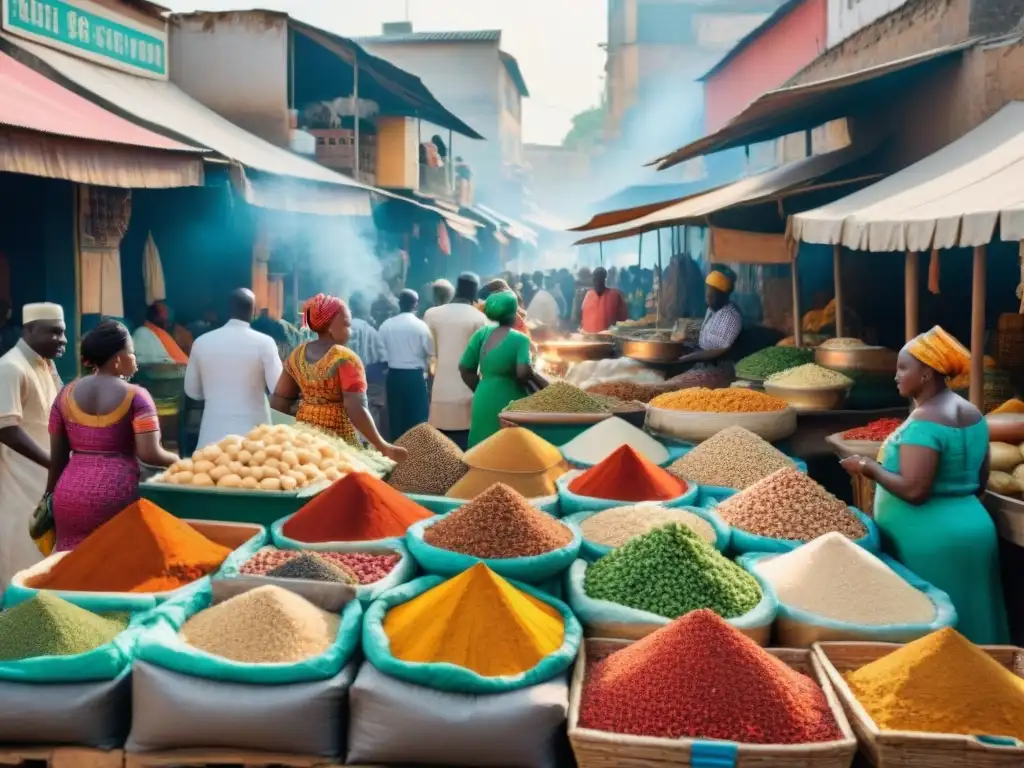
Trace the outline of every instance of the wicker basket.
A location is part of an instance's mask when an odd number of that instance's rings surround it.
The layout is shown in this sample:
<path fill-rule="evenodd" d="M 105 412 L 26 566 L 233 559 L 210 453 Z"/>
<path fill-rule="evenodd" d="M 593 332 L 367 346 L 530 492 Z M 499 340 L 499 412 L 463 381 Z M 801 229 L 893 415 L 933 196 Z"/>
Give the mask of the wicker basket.
<path fill-rule="evenodd" d="M 592 663 L 623 647 L 630 645 L 632 641 L 600 639 L 585 640 L 574 670 L 570 691 L 568 734 L 579 768 L 640 768 L 660 766 L 683 766 L 726 765 L 709 757 L 702 760 L 693 754 L 695 745 L 724 744 L 715 742 L 622 735 L 579 727 L 579 712 L 588 656 Z M 821 686 L 844 736 L 840 741 L 802 745 L 769 745 L 739 744 L 734 765 L 738 768 L 850 768 L 856 752 L 856 739 L 839 701 L 820 663 L 810 651 L 772 648 L 769 652 L 793 668 L 810 676 Z"/>
<path fill-rule="evenodd" d="M 1016 313 L 1003 313 L 999 318 L 997 323 L 996 344 L 996 359 L 1000 368 L 1010 371 L 1017 370 L 1024 368 L 1024 315 Z"/>
<path fill-rule="evenodd" d="M 815 643 L 812 650 L 839 697 L 860 744 L 861 750 L 872 764 L 880 768 L 1019 768 L 1024 764 L 1024 746 L 991 746 L 975 737 L 920 732 L 880 730 L 853 694 L 842 675 L 874 661 L 901 647 L 897 644 L 862 642 Z M 990 656 L 1019 676 L 1024 676 L 1024 651 L 1013 646 L 981 646 Z"/>

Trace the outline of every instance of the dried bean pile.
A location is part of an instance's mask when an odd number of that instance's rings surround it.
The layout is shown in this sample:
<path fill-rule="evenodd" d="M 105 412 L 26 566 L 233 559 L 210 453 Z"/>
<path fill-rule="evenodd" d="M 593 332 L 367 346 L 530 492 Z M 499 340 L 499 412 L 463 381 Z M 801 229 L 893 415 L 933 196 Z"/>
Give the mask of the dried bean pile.
<path fill-rule="evenodd" d="M 609 408 L 576 386 L 565 382 L 554 382 L 547 387 L 530 396 L 514 401 L 508 405 L 507 410 L 515 412 L 575 413 L 607 413 Z"/>
<path fill-rule="evenodd" d="M 695 412 L 735 413 L 768 412 L 780 411 L 789 407 L 786 401 L 754 390 L 738 388 L 718 389 L 709 389 L 697 387 L 664 394 L 653 399 L 649 404 L 653 407 L 672 410 Z"/>
<path fill-rule="evenodd" d="M 832 531 L 837 531 L 852 539 L 862 539 L 867 533 L 865 526 L 842 501 L 836 498 L 811 478 L 795 469 L 783 468 L 720 503 L 715 510 L 731 526 L 750 533 L 770 538 L 807 541 Z"/>
<path fill-rule="evenodd" d="M 686 525 L 669 524 L 627 542 L 587 568 L 584 586 L 587 595 L 669 618 L 676 618 L 692 611 L 707 607 L 726 618 L 739 616 L 751 610 L 763 598 L 760 586 L 754 577 L 722 555 Z"/>
<path fill-rule="evenodd" d="M 423 539 L 432 546 L 485 559 L 513 558 L 541 555 L 567 546 L 573 539 L 572 531 L 559 521 L 531 506 L 525 498 L 508 486 L 498 483 L 425 530 Z"/>
<path fill-rule="evenodd" d="M 345 584 L 358 584 L 357 577 L 345 569 L 329 562 L 313 553 L 302 553 L 297 557 L 289 560 L 267 573 L 268 578 L 300 579 Z"/>
<path fill-rule="evenodd" d="M 697 738 L 761 744 L 796 744 L 832 741 L 843 737 L 822 689 L 810 678 L 785 665 L 710 611 L 700 610 L 686 616 L 588 666 L 580 707 L 579 726 L 616 733 L 676 739 Z"/>
<path fill-rule="evenodd" d="M 605 546 L 618 547 L 637 536 L 672 523 L 688 526 L 704 540 L 713 545 L 717 538 L 715 530 L 706 520 L 691 512 L 681 508 L 668 508 L 655 504 L 644 503 L 636 505 L 617 507 L 599 512 L 584 520 L 580 526 L 586 540 Z"/>
<path fill-rule="evenodd" d="M 275 586 L 263 586 L 240 594 L 197 613 L 185 622 L 179 634 L 183 642 L 213 655 L 244 663 L 295 663 L 323 653 L 336 641 L 341 617 L 323 610 L 291 591 Z"/>
<path fill-rule="evenodd" d="M 723 430 L 701 443 L 669 466 L 668 471 L 683 479 L 703 485 L 731 488 L 744 489 L 779 469 L 796 467 L 793 461 L 762 438 L 742 427 L 734 426 Z"/>
<path fill-rule="evenodd" d="M 636 401 L 647 404 L 652 398 L 665 391 L 664 385 L 657 384 L 643 384 L 627 381 L 612 381 L 599 383 L 589 387 L 585 390 L 590 396 L 601 395 L 611 397 L 625 402 Z"/>
<path fill-rule="evenodd" d="M 459 480 L 465 475 L 469 468 L 463 461 L 463 451 L 445 435 L 431 425 L 424 423 L 409 430 L 396 441 L 395 445 L 405 448 L 409 454 L 407 459 L 396 467 L 387 483 L 401 492 L 408 493 L 442 496 Z"/>
<path fill-rule="evenodd" d="M 127 627 L 127 617 L 104 617 L 72 604 L 49 592 L 41 592 L 31 599 L 0 613 L 0 661 L 15 661 L 36 657 L 73 655 L 91 651 L 110 642 Z"/>
<path fill-rule="evenodd" d="M 355 552 L 316 552 L 317 556 L 354 574 L 360 585 L 372 584 L 387 576 L 401 559 L 399 554 L 379 554 Z M 241 575 L 267 575 L 270 571 L 303 554 L 301 550 L 283 550 L 272 548 L 267 548 L 258 552 L 241 567 Z"/>
<path fill-rule="evenodd" d="M 745 379 L 759 380 L 765 379 L 774 374 L 801 365 L 813 362 L 814 358 L 814 350 L 792 347 L 769 347 L 742 358 L 736 365 L 736 375 Z"/>
<path fill-rule="evenodd" d="M 811 388 L 849 386 L 853 384 L 853 380 L 841 373 L 825 368 L 814 363 L 808 363 L 773 374 L 767 379 L 765 383 L 794 388 Z"/>
<path fill-rule="evenodd" d="M 881 560 L 839 533 L 832 532 L 799 547 L 791 552 L 761 561 L 755 570 L 774 587 L 780 601 L 786 605 L 834 620 L 865 625 L 920 624 L 931 622 L 935 617 L 935 607 L 927 595 L 909 584 Z"/>

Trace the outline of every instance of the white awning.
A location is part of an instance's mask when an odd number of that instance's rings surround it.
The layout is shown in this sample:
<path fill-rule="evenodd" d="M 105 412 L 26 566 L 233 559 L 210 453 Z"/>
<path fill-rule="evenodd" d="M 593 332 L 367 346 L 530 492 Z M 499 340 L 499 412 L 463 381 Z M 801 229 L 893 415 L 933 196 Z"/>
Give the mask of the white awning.
<path fill-rule="evenodd" d="M 370 215 L 370 192 L 376 190 L 251 134 L 195 100 L 171 82 L 137 77 L 100 66 L 0 32 L 5 43 L 29 53 L 58 74 L 113 108 L 131 116 L 141 123 L 176 135 L 185 140 L 208 148 L 243 167 L 273 177 L 248 178 L 242 189 L 247 201 L 254 205 L 304 212 L 343 215 Z M 288 180 L 305 182 L 302 189 L 286 190 L 284 183 Z"/>
<path fill-rule="evenodd" d="M 983 124 L 930 156 L 866 188 L 830 204 L 791 217 L 793 238 L 811 243 L 841 244 L 849 249 L 875 251 L 917 251 L 986 245 L 992 240 L 998 222 L 1002 241 L 1024 241 L 1024 102 L 1011 102 Z"/>

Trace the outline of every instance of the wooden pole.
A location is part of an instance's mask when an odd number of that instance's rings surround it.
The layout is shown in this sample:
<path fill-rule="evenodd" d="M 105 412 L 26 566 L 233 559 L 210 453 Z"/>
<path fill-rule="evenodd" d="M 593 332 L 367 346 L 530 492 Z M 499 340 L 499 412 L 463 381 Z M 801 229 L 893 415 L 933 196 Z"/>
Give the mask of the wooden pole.
<path fill-rule="evenodd" d="M 603 245 L 603 241 L 599 241 L 599 254 L 600 266 L 604 266 Z"/>
<path fill-rule="evenodd" d="M 906 254 L 905 269 L 905 340 L 909 341 L 918 335 L 919 319 L 919 253 L 907 250 Z"/>
<path fill-rule="evenodd" d="M 836 336 L 840 338 L 845 337 L 845 322 L 844 318 L 845 308 L 842 286 L 843 287 L 841 263 L 842 263 L 842 246 L 839 244 L 834 244 L 833 251 L 834 287 L 836 317 L 835 328 Z"/>
<path fill-rule="evenodd" d="M 970 352 L 972 356 L 970 374 L 970 400 L 978 409 L 983 409 L 984 401 L 984 352 L 987 270 L 986 245 L 974 247 L 973 264 Z"/>
<path fill-rule="evenodd" d="M 802 315 L 800 299 L 800 280 L 798 266 L 798 261 L 799 243 L 793 245 L 794 250 L 791 265 L 792 298 L 794 322 L 794 345 L 797 347 L 803 347 Z"/>
<path fill-rule="evenodd" d="M 658 261 L 658 271 L 657 280 L 658 278 L 656 297 L 656 328 L 661 328 L 661 300 L 663 279 L 662 266 L 662 256 L 660 230 L 658 230 L 658 247 L 657 251 Z"/>
<path fill-rule="evenodd" d="M 638 266 L 642 266 L 642 258 L 643 232 L 641 232 L 639 236 L 638 251 Z M 659 239 L 659 250 L 660 248 L 660 230 L 656 230 L 657 235 Z"/>
<path fill-rule="evenodd" d="M 359 96 L 359 68 L 358 55 L 353 56 L 353 92 L 352 101 L 354 132 L 354 172 L 353 177 L 360 182 L 360 119 Z"/>

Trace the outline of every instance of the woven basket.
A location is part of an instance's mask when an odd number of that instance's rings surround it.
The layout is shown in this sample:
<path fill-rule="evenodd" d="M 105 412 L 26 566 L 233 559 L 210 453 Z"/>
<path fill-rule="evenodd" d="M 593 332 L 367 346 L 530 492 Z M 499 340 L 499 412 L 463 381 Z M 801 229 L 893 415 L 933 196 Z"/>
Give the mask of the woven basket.
<path fill-rule="evenodd" d="M 998 318 L 996 337 L 996 358 L 1000 368 L 1011 371 L 1024 368 L 1024 315 L 1016 313 L 1004 313 Z"/>
<path fill-rule="evenodd" d="M 588 659 L 593 663 L 621 648 L 630 645 L 630 640 L 586 639 L 574 669 L 570 691 L 568 733 L 578 768 L 637 768 L 669 766 L 711 765 L 711 760 L 694 760 L 692 753 L 695 744 L 709 743 L 684 738 L 674 739 L 623 735 L 579 727 L 579 712 Z M 769 653 L 779 658 L 791 667 L 811 677 L 821 686 L 844 737 L 839 741 L 802 745 L 773 745 L 739 744 L 735 764 L 735 768 L 850 768 L 856 752 L 856 739 L 839 701 L 820 663 L 809 650 L 769 649 Z"/>
<path fill-rule="evenodd" d="M 873 765 L 880 768 L 1020 768 L 1024 763 L 1024 746 L 990 746 L 976 737 L 918 732 L 880 730 L 853 694 L 841 675 L 866 665 L 901 647 L 897 644 L 861 642 L 816 643 L 811 650 L 831 682 L 856 733 L 861 750 Z M 980 646 L 995 660 L 1018 675 L 1024 677 L 1024 651 L 1013 646 Z"/>

